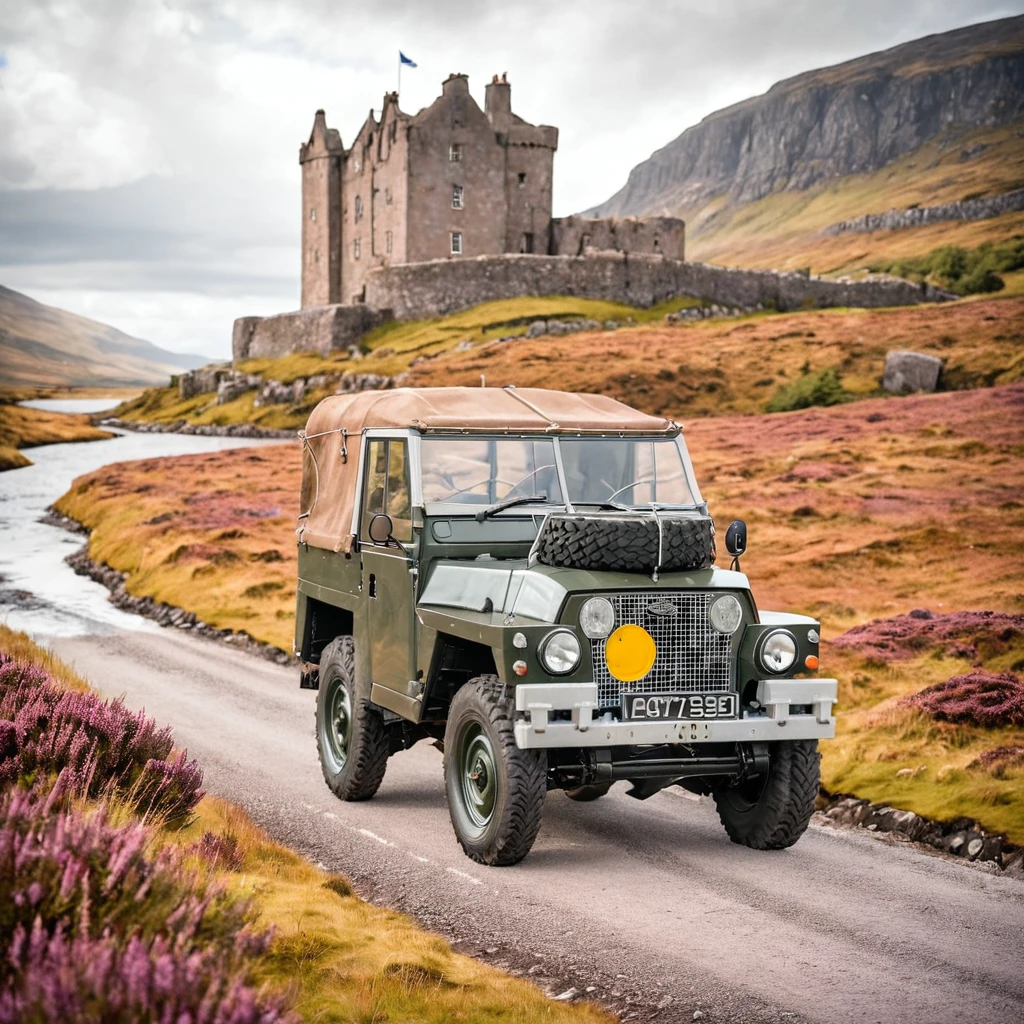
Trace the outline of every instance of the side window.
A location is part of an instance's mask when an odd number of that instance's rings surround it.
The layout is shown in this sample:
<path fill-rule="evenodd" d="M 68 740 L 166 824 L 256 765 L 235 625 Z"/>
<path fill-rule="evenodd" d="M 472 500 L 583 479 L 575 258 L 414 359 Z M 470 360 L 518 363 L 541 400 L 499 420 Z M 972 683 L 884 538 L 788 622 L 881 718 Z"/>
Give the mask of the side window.
<path fill-rule="evenodd" d="M 368 449 L 362 520 L 360 527 L 360 538 L 365 541 L 369 540 L 368 530 L 370 521 L 375 514 L 386 512 L 393 520 L 393 535 L 396 540 L 407 542 L 412 540 L 411 504 L 406 442 L 399 440 L 371 440 Z"/>
<path fill-rule="evenodd" d="M 396 540 L 407 542 L 412 540 L 412 527 L 409 476 L 406 454 L 406 442 L 393 440 L 389 442 L 389 452 L 385 510 L 393 522 L 393 535 Z"/>

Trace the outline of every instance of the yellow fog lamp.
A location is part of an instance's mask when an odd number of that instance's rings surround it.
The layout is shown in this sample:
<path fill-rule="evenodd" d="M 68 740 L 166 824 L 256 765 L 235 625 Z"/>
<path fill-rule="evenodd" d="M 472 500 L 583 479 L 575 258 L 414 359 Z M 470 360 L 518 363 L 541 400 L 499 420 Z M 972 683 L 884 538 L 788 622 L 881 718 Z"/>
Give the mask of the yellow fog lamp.
<path fill-rule="evenodd" d="M 657 651 L 655 641 L 643 627 L 633 624 L 625 624 L 616 629 L 609 637 L 605 645 L 605 661 L 611 675 L 621 682 L 634 682 L 640 680 L 650 672 L 655 662 Z"/>

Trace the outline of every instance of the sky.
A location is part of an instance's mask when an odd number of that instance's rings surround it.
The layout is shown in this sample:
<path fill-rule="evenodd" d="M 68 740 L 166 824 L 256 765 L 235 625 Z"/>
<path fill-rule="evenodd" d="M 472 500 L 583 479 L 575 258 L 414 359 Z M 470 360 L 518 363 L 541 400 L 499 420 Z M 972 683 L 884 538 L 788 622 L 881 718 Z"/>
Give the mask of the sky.
<path fill-rule="evenodd" d="M 298 151 L 320 106 L 347 145 L 386 91 L 396 88 L 399 48 L 419 64 L 402 72 L 401 107 L 411 114 L 433 101 L 449 72 L 465 72 L 478 103 L 492 74 L 508 72 L 515 111 L 530 122 L 558 125 L 554 202 L 556 216 L 580 211 L 609 197 L 624 183 L 630 169 L 712 111 L 764 91 L 780 79 L 954 27 L 1021 13 L 1022 3 L 1004 0 L 502 0 L 49 0 L 0 2 L 0 283 L 174 350 L 227 358 L 233 319 L 298 308 L 300 207 Z"/>

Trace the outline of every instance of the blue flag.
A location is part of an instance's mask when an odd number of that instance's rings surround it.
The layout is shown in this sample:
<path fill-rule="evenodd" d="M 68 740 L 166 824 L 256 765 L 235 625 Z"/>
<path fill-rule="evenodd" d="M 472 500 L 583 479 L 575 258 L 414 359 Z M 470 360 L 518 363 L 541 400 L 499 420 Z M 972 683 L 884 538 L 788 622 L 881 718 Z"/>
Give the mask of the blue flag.
<path fill-rule="evenodd" d="M 415 62 L 399 50 L 400 64 L 414 68 L 418 66 Z"/>

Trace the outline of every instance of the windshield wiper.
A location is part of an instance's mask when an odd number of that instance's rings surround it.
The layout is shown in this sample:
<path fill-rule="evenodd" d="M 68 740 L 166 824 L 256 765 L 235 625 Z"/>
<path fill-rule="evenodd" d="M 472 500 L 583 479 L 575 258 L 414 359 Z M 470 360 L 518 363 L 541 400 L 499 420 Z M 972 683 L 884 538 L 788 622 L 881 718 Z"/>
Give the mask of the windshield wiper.
<path fill-rule="evenodd" d="M 632 507 L 613 501 L 587 501 L 589 502 L 573 501 L 574 506 L 583 506 L 594 507 L 603 510 L 631 511 Z"/>
<path fill-rule="evenodd" d="M 523 504 L 541 502 L 547 502 L 548 494 L 537 494 L 516 497 L 504 500 L 491 505 L 487 508 L 476 512 L 475 519 L 479 522 L 484 522 L 486 518 L 490 517 L 506 509 Z"/>

